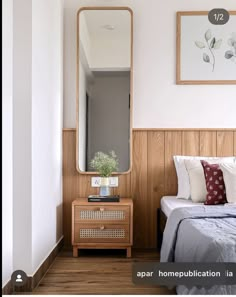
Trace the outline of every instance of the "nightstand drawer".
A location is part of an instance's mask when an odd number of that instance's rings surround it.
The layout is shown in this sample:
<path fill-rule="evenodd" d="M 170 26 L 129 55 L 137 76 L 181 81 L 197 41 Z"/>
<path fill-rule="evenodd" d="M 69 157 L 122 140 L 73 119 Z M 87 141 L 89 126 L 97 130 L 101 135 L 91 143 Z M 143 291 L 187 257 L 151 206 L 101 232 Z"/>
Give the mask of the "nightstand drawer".
<path fill-rule="evenodd" d="M 129 223 L 130 211 L 130 207 L 128 206 L 106 206 L 102 205 L 100 206 L 96 206 L 90 205 L 92 206 L 75 206 L 75 211 L 74 216 L 75 222 L 91 222 L 100 221 L 104 222 L 106 221 L 110 223 L 116 223 L 120 224 L 124 223 L 127 224 Z"/>
<path fill-rule="evenodd" d="M 79 249 L 105 249 L 103 248 L 111 249 L 126 249 L 127 253 L 127 257 L 131 257 L 131 249 L 133 242 L 133 201 L 129 198 L 120 198 L 120 202 L 96 202 L 90 203 L 87 198 L 78 198 L 72 202 L 72 234 L 73 256 L 77 258 Z"/>
<path fill-rule="evenodd" d="M 130 236 L 129 225 L 121 224 L 123 225 L 105 224 L 100 223 L 98 224 L 76 224 L 75 222 L 74 229 L 74 242 L 77 243 L 129 243 L 130 239 Z"/>

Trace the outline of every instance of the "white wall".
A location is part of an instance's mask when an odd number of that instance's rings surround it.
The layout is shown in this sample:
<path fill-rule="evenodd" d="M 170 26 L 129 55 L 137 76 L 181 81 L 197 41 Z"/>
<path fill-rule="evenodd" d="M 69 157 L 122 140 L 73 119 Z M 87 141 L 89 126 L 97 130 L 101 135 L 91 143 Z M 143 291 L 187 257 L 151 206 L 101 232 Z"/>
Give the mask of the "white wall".
<path fill-rule="evenodd" d="M 51 251 L 62 235 L 62 129 L 62 81 L 63 45 L 62 40 L 63 34 L 63 4 L 61 0 L 33 0 L 32 3 L 32 272 L 34 272 Z"/>
<path fill-rule="evenodd" d="M 80 40 L 79 43 L 80 45 L 83 49 L 85 55 L 86 63 L 88 64 L 88 68 L 90 65 L 89 65 L 91 62 L 91 43 L 90 36 L 87 25 L 85 17 L 85 16 L 81 11 L 80 16 L 80 21 L 79 25 L 80 29 L 79 28 L 80 32 L 79 36 Z M 80 49 L 80 56 L 81 54 L 81 47 Z"/>
<path fill-rule="evenodd" d="M 32 111 L 32 102 L 31 98 L 32 90 L 32 26 L 32 9 L 31 0 L 23 0 L 21 1 L 13 1 L 13 270 L 21 269 L 28 273 L 31 272 L 32 245 L 31 246 L 32 236 L 31 213 L 32 200 L 31 196 L 32 192 L 31 178 L 32 170 L 32 152 L 31 148 L 32 134 L 32 123 L 31 119 Z"/>
<path fill-rule="evenodd" d="M 4 185 L 3 208 L 3 286 L 8 282 L 13 271 L 19 269 L 24 270 L 29 276 L 33 275 L 55 246 L 62 236 L 62 99 L 63 89 L 62 85 L 63 67 L 63 0 L 12 0 L 4 0 L 3 5 L 4 42 L 3 51 L 3 72 L 4 76 L 3 83 L 4 88 L 3 97 L 3 134 L 4 138 L 3 153 L 3 181 Z"/>
<path fill-rule="evenodd" d="M 3 139 L 2 152 L 2 198 L 2 251 L 2 283 L 4 287 L 9 280 L 12 272 L 13 266 L 12 252 L 13 252 L 12 246 L 13 242 L 13 211 L 12 207 L 13 203 L 13 168 L 12 137 L 13 137 L 12 128 L 12 112 L 13 114 L 12 105 L 12 67 L 13 59 L 12 55 L 13 47 L 13 0 L 3 0 L 2 5 L 2 12 L 3 18 L 2 22 L 3 26 L 2 33 L 2 39 L 3 43 L 2 54 L 3 67 L 2 72 L 3 77 L 2 92 L 2 106 L 3 110 L 2 117 L 2 135 Z"/>
<path fill-rule="evenodd" d="M 64 14 L 65 18 L 64 27 L 65 41 L 64 46 L 65 50 L 64 63 L 65 70 L 64 77 L 64 127 L 76 127 L 76 95 L 75 91 L 76 87 L 75 81 L 76 67 L 76 14 L 78 9 L 83 6 L 97 6 L 101 5 L 128 6 L 134 11 L 134 85 L 133 124 L 134 128 L 171 127 L 223 127 L 236 127 L 236 119 L 235 115 L 236 105 L 236 85 L 191 85 L 187 86 L 175 84 L 176 46 L 176 11 L 210 10 L 219 6 L 229 10 L 236 10 L 236 0 L 197 0 L 167 1 L 145 0 L 138 1 L 130 0 L 66 0 Z M 214 105 L 214 112 L 209 113 L 212 109 Z"/>

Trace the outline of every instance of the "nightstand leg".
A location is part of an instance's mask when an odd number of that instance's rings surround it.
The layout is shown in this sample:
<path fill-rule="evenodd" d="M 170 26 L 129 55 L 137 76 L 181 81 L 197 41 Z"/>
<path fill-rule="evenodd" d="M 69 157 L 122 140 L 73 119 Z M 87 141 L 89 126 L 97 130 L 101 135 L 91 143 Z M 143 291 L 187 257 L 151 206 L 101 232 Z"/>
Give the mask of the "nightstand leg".
<path fill-rule="evenodd" d="M 77 247 L 73 247 L 73 257 L 78 257 L 78 248 Z"/>
<path fill-rule="evenodd" d="M 131 247 L 128 247 L 127 250 L 127 258 L 131 258 Z"/>

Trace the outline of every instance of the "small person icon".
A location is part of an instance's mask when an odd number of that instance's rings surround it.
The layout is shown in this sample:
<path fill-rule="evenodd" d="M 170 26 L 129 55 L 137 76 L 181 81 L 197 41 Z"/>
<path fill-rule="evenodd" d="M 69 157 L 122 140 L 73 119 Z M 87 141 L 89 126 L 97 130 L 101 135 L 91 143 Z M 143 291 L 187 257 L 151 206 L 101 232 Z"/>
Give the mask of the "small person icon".
<path fill-rule="evenodd" d="M 23 281 L 20 274 L 18 274 L 16 280 L 14 281 L 19 282 L 23 282 Z"/>
<path fill-rule="evenodd" d="M 11 280 L 14 287 L 16 286 L 17 287 L 21 287 L 25 285 L 27 283 L 28 279 L 27 274 L 22 270 L 16 270 L 12 273 L 11 278 Z"/>

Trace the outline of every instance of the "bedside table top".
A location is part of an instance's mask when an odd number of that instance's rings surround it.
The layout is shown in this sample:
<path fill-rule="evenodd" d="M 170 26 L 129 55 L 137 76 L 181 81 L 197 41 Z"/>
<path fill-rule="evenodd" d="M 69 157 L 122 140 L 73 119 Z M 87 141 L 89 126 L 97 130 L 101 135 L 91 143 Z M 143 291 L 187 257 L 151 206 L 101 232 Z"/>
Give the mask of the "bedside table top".
<path fill-rule="evenodd" d="M 120 201 L 118 202 L 88 202 L 88 198 L 76 198 L 72 203 L 72 205 L 115 205 L 120 205 L 120 204 L 124 205 L 128 205 L 133 204 L 133 199 L 129 198 L 120 198 Z"/>

